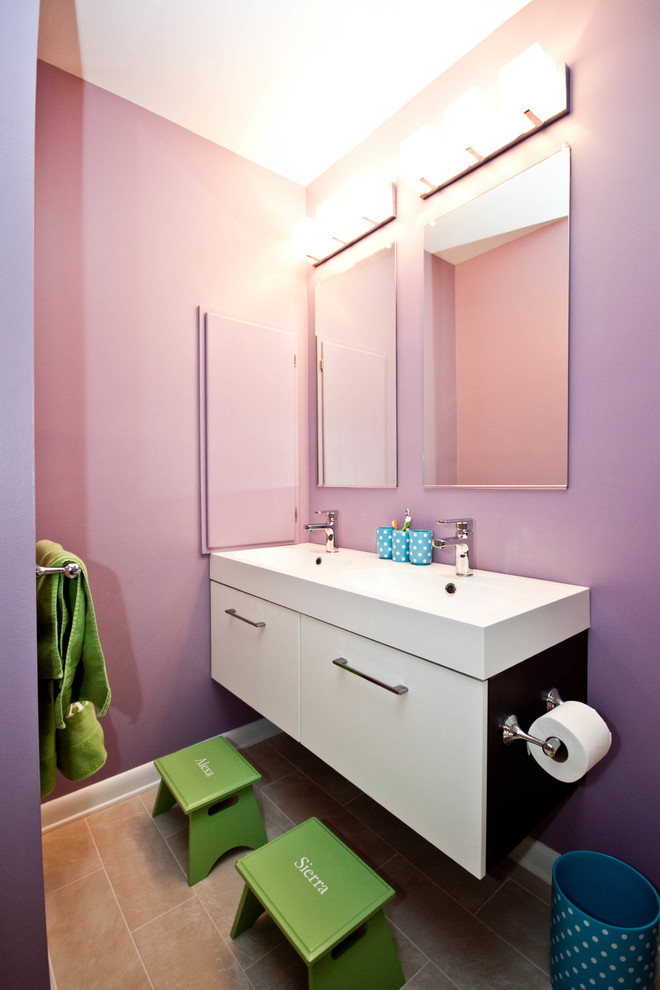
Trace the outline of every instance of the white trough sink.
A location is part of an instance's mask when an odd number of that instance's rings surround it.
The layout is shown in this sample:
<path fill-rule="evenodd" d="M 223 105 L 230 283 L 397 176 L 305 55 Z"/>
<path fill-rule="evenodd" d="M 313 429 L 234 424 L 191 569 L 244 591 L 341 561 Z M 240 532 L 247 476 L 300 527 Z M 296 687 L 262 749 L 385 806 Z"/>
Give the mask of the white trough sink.
<path fill-rule="evenodd" d="M 211 554 L 210 578 L 273 602 L 482 680 L 498 673 L 588 628 L 589 624 L 589 588 L 479 570 L 468 578 L 457 577 L 452 566 L 434 563 L 424 566 L 382 560 L 372 553 L 342 548 L 330 555 L 317 543 L 307 543 Z"/>

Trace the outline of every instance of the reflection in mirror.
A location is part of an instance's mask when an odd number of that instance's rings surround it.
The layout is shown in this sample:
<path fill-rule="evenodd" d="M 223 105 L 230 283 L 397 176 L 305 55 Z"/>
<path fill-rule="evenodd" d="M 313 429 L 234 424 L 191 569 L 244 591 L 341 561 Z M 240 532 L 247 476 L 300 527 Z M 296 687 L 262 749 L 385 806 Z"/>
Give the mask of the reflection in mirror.
<path fill-rule="evenodd" d="M 424 486 L 559 489 L 567 487 L 568 399 L 568 311 L 570 152 L 567 148 L 481 195 L 424 228 Z"/>
<path fill-rule="evenodd" d="M 317 366 L 318 485 L 332 487 L 395 487 L 397 483 L 396 438 L 396 295 L 395 246 L 390 246 L 358 262 L 352 267 L 317 284 L 315 290 L 315 326 Z"/>

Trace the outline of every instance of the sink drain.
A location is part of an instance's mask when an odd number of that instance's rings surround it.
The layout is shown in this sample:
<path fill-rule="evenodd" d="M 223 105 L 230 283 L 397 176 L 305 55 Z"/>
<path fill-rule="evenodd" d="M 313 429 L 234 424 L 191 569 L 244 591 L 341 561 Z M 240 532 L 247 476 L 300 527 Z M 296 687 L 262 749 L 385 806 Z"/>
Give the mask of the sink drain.
<path fill-rule="evenodd" d="M 452 582 L 450 582 L 445 585 L 445 591 L 447 595 L 454 595 L 457 589 L 455 584 Z"/>

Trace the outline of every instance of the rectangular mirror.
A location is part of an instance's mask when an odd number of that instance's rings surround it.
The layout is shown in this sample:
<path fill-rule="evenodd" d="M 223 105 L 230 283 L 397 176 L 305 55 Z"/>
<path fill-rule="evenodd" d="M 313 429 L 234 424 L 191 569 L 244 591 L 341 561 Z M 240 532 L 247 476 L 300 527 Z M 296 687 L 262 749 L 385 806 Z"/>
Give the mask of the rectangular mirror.
<path fill-rule="evenodd" d="M 314 311 L 316 344 L 317 400 L 318 485 L 326 487 L 397 487 L 396 422 L 396 253 L 393 244 L 316 285 Z"/>
<path fill-rule="evenodd" d="M 570 150 L 566 148 L 427 225 L 424 232 L 424 485 L 430 487 L 563 489 L 568 483 L 568 327 Z"/>

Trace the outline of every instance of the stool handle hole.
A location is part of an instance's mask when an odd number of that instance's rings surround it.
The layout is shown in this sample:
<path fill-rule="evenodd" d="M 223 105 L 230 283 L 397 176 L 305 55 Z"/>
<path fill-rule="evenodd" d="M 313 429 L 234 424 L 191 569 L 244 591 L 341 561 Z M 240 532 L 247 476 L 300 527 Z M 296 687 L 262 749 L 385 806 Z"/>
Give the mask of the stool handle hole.
<path fill-rule="evenodd" d="M 367 924 L 364 923 L 331 950 L 331 954 L 332 960 L 336 959 L 342 955 L 355 944 L 363 938 L 367 931 Z"/>
<path fill-rule="evenodd" d="M 238 795 L 235 794 L 213 805 L 208 808 L 208 815 L 214 815 L 234 805 L 238 802 Z"/>

